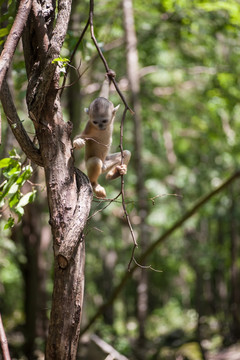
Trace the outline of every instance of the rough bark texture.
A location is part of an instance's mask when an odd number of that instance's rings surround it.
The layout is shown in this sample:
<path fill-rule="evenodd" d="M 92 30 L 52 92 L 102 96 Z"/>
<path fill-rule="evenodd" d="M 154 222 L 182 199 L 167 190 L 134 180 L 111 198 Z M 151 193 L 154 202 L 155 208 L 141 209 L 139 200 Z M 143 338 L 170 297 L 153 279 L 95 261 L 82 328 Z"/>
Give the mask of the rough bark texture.
<path fill-rule="evenodd" d="M 71 9 L 71 0 L 57 0 L 58 9 L 56 13 L 56 0 L 33 0 L 33 7 L 23 32 L 23 42 L 24 54 L 28 79 L 27 98 L 28 111 L 35 127 L 39 148 L 35 147 L 33 143 L 29 138 L 18 116 L 6 82 L 4 84 L 1 93 L 1 99 L 6 116 L 17 139 L 23 150 L 30 159 L 44 168 L 46 183 L 54 250 L 54 286 L 49 331 L 46 347 L 46 359 L 63 360 L 76 358 L 77 348 L 80 330 L 80 324 L 82 309 L 84 282 L 84 272 L 85 252 L 84 240 L 79 240 L 87 219 L 92 199 L 92 189 L 85 175 L 75 169 L 72 151 L 71 135 L 72 127 L 71 123 L 66 123 L 63 119 L 59 94 L 59 71 L 56 64 L 52 63 L 55 58 L 59 57 L 61 48 L 66 35 Z M 64 249 L 68 253 L 68 242 L 74 244 L 74 248 L 71 248 L 72 254 L 68 261 L 64 270 L 60 268 L 57 260 L 60 245 L 64 243 Z M 8 41 L 12 41 L 10 33 Z M 25 17 L 22 24 L 25 25 Z"/>
<path fill-rule="evenodd" d="M 79 232 L 71 233 L 71 239 L 76 245 L 74 254 L 66 269 L 62 270 L 59 266 L 57 259 L 60 244 L 65 242 L 68 231 L 68 224 L 72 221 L 76 223 L 75 231 L 82 226 L 81 222 L 85 223 L 86 219 L 81 218 L 78 206 L 80 200 L 79 197 L 78 184 L 84 183 L 81 178 L 78 182 L 76 178 L 79 174 L 75 172 L 71 150 L 72 146 L 69 136 L 71 131 L 71 125 L 63 122 L 60 107 L 59 99 L 55 98 L 53 93 L 49 92 L 42 116 L 43 121 L 50 126 L 38 129 L 37 134 L 39 140 L 45 172 L 50 213 L 50 222 L 52 229 L 54 244 L 55 264 L 54 271 L 55 277 L 54 281 L 53 302 L 50 321 L 49 334 L 47 342 L 46 355 L 46 359 L 75 359 L 80 329 L 80 324 L 82 308 L 84 281 L 84 262 L 85 258 L 84 247 L 84 241 L 79 242 Z M 89 209 L 91 202 L 91 189 L 90 184 L 86 182 L 85 176 L 83 176 L 89 202 Z M 55 100 L 52 104 L 53 98 L 53 96 Z"/>

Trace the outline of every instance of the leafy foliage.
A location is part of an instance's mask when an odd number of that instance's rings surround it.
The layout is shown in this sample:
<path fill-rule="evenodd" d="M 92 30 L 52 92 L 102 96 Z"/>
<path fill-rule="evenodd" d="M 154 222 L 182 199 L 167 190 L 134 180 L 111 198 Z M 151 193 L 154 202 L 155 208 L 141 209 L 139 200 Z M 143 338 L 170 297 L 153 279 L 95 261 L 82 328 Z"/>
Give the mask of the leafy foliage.
<path fill-rule="evenodd" d="M 33 202 L 35 198 L 36 191 L 33 187 L 32 191 L 25 194 L 22 193 L 21 190 L 24 184 L 31 176 L 33 171 L 30 165 L 23 166 L 20 161 L 20 157 L 17 153 L 15 149 L 9 152 L 10 157 L 0 160 L 0 169 L 2 169 L 2 175 L 4 179 L 0 186 L 0 208 L 7 205 L 13 213 L 17 214 L 19 223 L 24 213 L 24 208 L 28 203 Z M 6 229 L 14 225 L 14 218 L 11 214 L 4 228 Z"/>

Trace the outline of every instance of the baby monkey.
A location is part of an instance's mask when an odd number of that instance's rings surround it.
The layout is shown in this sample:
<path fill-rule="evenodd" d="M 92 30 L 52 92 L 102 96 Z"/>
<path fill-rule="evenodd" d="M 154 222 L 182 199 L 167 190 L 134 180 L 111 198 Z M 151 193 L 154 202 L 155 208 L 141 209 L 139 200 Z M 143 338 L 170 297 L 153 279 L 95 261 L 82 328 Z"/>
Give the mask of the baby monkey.
<path fill-rule="evenodd" d="M 109 87 L 111 82 L 110 78 L 116 74 L 111 72 L 110 76 L 106 75 L 99 98 L 96 98 L 85 111 L 89 115 L 89 119 L 83 132 L 74 138 L 73 143 L 73 148 L 80 149 L 85 146 L 85 162 L 88 176 L 96 196 L 102 198 L 106 197 L 106 191 L 98 182 L 98 177 L 103 173 L 107 173 L 106 179 L 111 180 L 126 174 L 128 165 L 131 155 L 130 151 L 126 150 L 123 153 L 123 164 L 121 164 L 121 152 L 110 154 L 109 153 L 112 141 L 113 125 L 116 113 L 120 105 L 114 107 L 113 103 L 108 100 L 109 92 Z"/>

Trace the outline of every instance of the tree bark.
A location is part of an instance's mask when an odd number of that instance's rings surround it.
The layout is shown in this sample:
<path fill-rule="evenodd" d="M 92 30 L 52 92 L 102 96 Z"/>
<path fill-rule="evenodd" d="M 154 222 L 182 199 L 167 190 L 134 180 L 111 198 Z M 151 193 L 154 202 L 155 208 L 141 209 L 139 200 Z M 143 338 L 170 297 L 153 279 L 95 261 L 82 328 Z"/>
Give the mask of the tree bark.
<path fill-rule="evenodd" d="M 71 128 L 70 124 L 63 122 L 60 107 L 60 102 L 53 89 L 53 92 L 48 94 L 47 99 L 42 116 L 44 123 L 49 123 L 49 128 L 43 127 L 37 131 L 37 134 L 44 164 L 50 214 L 50 222 L 52 229 L 54 245 L 55 264 L 54 269 L 54 285 L 49 333 L 46 350 L 46 359 L 75 359 L 80 331 L 80 325 L 82 309 L 84 282 L 84 272 L 85 252 L 84 239 L 80 243 L 78 228 L 83 228 L 90 208 L 92 196 L 91 187 L 85 176 L 80 177 L 79 173 L 75 172 L 73 158 L 71 150 L 72 146 L 70 139 Z M 69 229 L 68 224 L 73 222 L 75 218 L 75 232 L 71 232 L 71 239 L 76 245 L 73 256 L 65 270 L 59 267 L 58 259 L 59 246 L 65 242 L 71 227 Z M 81 196 L 79 200 L 79 192 L 83 187 L 88 199 L 88 205 L 86 209 L 85 218 L 81 218 L 81 211 L 78 207 L 79 201 L 81 204 Z M 79 190 L 78 184 L 82 184 Z"/>
<path fill-rule="evenodd" d="M 29 158 L 44 168 L 53 241 L 54 255 L 54 286 L 49 331 L 46 347 L 46 359 L 63 360 L 76 358 L 82 310 L 84 279 L 85 246 L 84 239 L 80 237 L 85 225 L 90 209 L 92 198 L 92 189 L 86 176 L 74 168 L 74 160 L 72 152 L 71 134 L 72 128 L 71 123 L 66 123 L 63 119 L 59 94 L 59 69 L 53 60 L 59 56 L 67 31 L 71 8 L 71 0 L 57 0 L 58 9 L 56 13 L 56 0 L 33 0 L 33 9 L 24 29 L 23 44 L 26 69 L 28 78 L 27 99 L 28 112 L 34 124 L 39 147 L 35 146 L 29 138 L 19 118 L 6 83 L 6 81 L 1 92 L 1 100 L 9 122 L 20 145 Z M 74 248 L 71 248 L 72 254 L 63 270 L 59 265 L 58 260 L 59 247 L 63 243 L 65 250 L 68 246 L 67 241 L 74 244 Z M 39 31 L 45 36 L 38 36 Z"/>

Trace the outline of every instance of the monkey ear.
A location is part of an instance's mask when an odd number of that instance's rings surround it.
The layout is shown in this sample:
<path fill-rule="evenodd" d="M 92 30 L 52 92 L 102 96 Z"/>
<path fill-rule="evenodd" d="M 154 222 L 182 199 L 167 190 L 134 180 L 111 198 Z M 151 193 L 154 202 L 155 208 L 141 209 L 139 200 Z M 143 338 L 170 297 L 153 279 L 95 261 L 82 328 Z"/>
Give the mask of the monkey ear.
<path fill-rule="evenodd" d="M 113 113 L 115 114 L 119 108 L 120 106 L 120 104 L 118 105 L 115 107 L 114 106 Z"/>
<path fill-rule="evenodd" d="M 88 115 L 89 113 L 89 108 L 84 108 L 84 110 Z"/>

